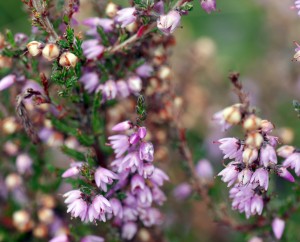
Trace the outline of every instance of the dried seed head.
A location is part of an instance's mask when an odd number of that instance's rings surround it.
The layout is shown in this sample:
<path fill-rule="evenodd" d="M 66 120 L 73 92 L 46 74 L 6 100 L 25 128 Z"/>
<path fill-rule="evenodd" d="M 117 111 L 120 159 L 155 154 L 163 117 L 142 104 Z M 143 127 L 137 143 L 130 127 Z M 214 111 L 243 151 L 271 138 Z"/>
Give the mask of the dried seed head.
<path fill-rule="evenodd" d="M 32 41 L 28 43 L 27 46 L 28 51 L 31 56 L 35 56 L 39 55 L 42 51 L 41 47 L 42 45 L 42 43 L 36 41 Z"/>
<path fill-rule="evenodd" d="M 249 131 L 256 130 L 260 127 L 261 121 L 261 119 L 255 115 L 251 115 L 244 121 L 243 126 L 244 129 Z"/>
<path fill-rule="evenodd" d="M 73 69 L 76 65 L 78 61 L 78 60 L 77 56 L 70 52 L 65 52 L 60 56 L 59 63 L 60 65 L 64 67 L 73 67 Z"/>
<path fill-rule="evenodd" d="M 226 122 L 233 125 L 237 125 L 241 120 L 242 114 L 241 116 L 240 104 L 235 104 L 235 105 L 228 107 L 223 110 L 223 116 Z"/>
<path fill-rule="evenodd" d="M 260 148 L 263 142 L 263 138 L 261 134 L 257 132 L 252 133 L 248 134 L 247 138 L 245 142 L 250 148 Z"/>
<path fill-rule="evenodd" d="M 48 44 L 43 48 L 42 53 L 43 57 L 49 61 L 51 61 L 55 59 L 59 56 L 60 50 L 57 45 L 53 44 Z"/>

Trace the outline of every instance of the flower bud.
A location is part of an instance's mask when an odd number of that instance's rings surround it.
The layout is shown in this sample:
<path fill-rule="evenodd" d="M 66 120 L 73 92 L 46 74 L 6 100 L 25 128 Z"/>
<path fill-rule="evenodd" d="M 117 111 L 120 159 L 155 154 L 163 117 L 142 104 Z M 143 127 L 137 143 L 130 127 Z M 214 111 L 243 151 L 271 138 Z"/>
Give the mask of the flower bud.
<path fill-rule="evenodd" d="M 247 138 L 245 142 L 249 147 L 254 148 L 260 148 L 264 140 L 263 139 L 262 135 L 260 133 L 256 132 L 254 133 L 248 134 Z"/>
<path fill-rule="evenodd" d="M 125 121 L 121 122 L 117 124 L 114 126 L 113 126 L 112 130 L 114 131 L 123 132 L 121 131 L 126 131 L 132 128 L 133 126 L 132 122 L 130 121 Z"/>
<path fill-rule="evenodd" d="M 128 31 L 128 32 L 133 33 L 137 32 L 138 28 L 138 24 L 136 22 L 132 22 L 134 23 L 131 23 L 124 28 Z"/>
<path fill-rule="evenodd" d="M 14 226 L 20 231 L 24 231 L 22 232 L 28 231 L 32 228 L 33 224 L 33 221 L 32 223 L 30 215 L 27 211 L 23 210 L 15 211 L 12 217 Z"/>
<path fill-rule="evenodd" d="M 262 132 L 266 133 L 270 133 L 274 128 L 274 126 L 270 121 L 266 120 L 261 120 L 260 126 L 262 131 Z"/>
<path fill-rule="evenodd" d="M 168 14 L 164 15 L 161 15 L 157 21 L 157 26 L 160 31 L 167 35 L 173 33 L 180 23 L 181 16 L 179 12 L 175 10 L 171 10 Z"/>
<path fill-rule="evenodd" d="M 255 115 L 251 115 L 244 121 L 243 126 L 244 129 L 249 131 L 256 130 L 260 127 L 261 119 L 259 118 Z"/>
<path fill-rule="evenodd" d="M 282 156 L 280 157 L 286 158 L 290 155 L 295 151 L 295 148 L 292 146 L 285 145 L 283 146 L 278 149 L 277 148 L 277 152 L 278 156 Z"/>
<path fill-rule="evenodd" d="M 118 6 L 115 3 L 109 2 L 106 7 L 105 12 L 108 17 L 113 18 L 116 16 L 118 10 Z"/>
<path fill-rule="evenodd" d="M 29 172 L 31 171 L 32 163 L 33 163 L 31 158 L 30 158 L 28 154 L 23 153 L 23 154 L 18 155 L 17 159 L 16 160 L 16 165 L 17 169 L 20 174 L 25 174 L 23 173 Z"/>
<path fill-rule="evenodd" d="M 54 213 L 52 209 L 48 208 L 43 208 L 38 211 L 38 217 L 41 223 L 42 222 L 46 224 L 51 224 L 53 222 L 54 218 Z"/>
<path fill-rule="evenodd" d="M 42 53 L 43 57 L 49 61 L 53 61 L 55 59 L 59 56 L 60 50 L 57 45 L 53 44 L 48 44 L 43 48 Z"/>
<path fill-rule="evenodd" d="M 241 120 L 241 117 L 240 104 L 238 104 L 225 108 L 222 112 L 222 114 L 226 122 L 230 124 L 234 125 L 238 124 Z"/>
<path fill-rule="evenodd" d="M 258 153 L 257 149 L 246 148 L 243 153 L 242 158 L 243 156 L 243 162 L 246 164 L 250 164 L 255 161 L 258 157 Z"/>
<path fill-rule="evenodd" d="M 8 75 L 4 77 L 0 80 L 0 91 L 4 90 L 10 87 L 14 84 L 16 80 L 16 76 L 11 74 L 9 75 Z"/>
<path fill-rule="evenodd" d="M 142 143 L 140 147 L 139 154 L 141 160 L 145 160 L 151 162 L 153 161 L 154 157 L 154 151 L 153 144 L 149 142 L 144 142 L 146 143 Z"/>
<path fill-rule="evenodd" d="M 293 182 L 295 182 L 295 180 L 291 173 L 287 170 L 288 169 L 284 167 L 280 167 L 278 170 L 277 174 L 281 177 L 288 181 Z"/>
<path fill-rule="evenodd" d="M 4 119 L 2 124 L 2 128 L 3 132 L 7 134 L 11 134 L 15 133 L 17 129 L 17 125 L 16 121 L 14 117 L 9 117 L 5 119 Z"/>
<path fill-rule="evenodd" d="M 39 55 L 42 51 L 41 47 L 42 45 L 43 44 L 37 41 L 32 41 L 28 43 L 27 46 L 28 51 L 31 56 L 35 56 Z"/>
<path fill-rule="evenodd" d="M 42 206 L 48 208 L 54 208 L 56 206 L 56 202 L 53 196 L 44 194 L 45 195 L 42 195 L 39 199 L 41 207 Z"/>
<path fill-rule="evenodd" d="M 275 218 L 272 223 L 272 229 L 275 236 L 277 240 L 281 239 L 282 236 L 284 231 L 285 225 L 285 221 L 279 218 Z"/>
<path fill-rule="evenodd" d="M 33 231 L 33 235 L 37 238 L 46 238 L 48 234 L 48 230 L 47 226 L 43 224 L 40 224 L 36 226 Z"/>
<path fill-rule="evenodd" d="M 19 187 L 22 183 L 22 179 L 19 175 L 15 173 L 12 173 L 8 175 L 5 180 L 5 183 L 8 189 L 13 190 Z"/>
<path fill-rule="evenodd" d="M 157 74 L 160 79 L 165 80 L 170 78 L 172 73 L 170 68 L 167 66 L 162 66 L 159 70 Z"/>
<path fill-rule="evenodd" d="M 147 133 L 147 129 L 144 127 L 140 127 L 138 130 L 138 134 L 141 139 L 145 138 L 145 137 Z"/>
<path fill-rule="evenodd" d="M 77 56 L 70 52 L 65 52 L 60 56 L 59 63 L 60 65 L 64 67 L 73 67 L 73 69 L 76 65 L 78 61 L 78 60 Z"/>
<path fill-rule="evenodd" d="M 142 88 L 142 83 L 141 79 L 137 76 L 133 76 L 131 77 L 127 80 L 127 81 L 129 89 L 133 92 L 136 93 L 140 92 Z"/>

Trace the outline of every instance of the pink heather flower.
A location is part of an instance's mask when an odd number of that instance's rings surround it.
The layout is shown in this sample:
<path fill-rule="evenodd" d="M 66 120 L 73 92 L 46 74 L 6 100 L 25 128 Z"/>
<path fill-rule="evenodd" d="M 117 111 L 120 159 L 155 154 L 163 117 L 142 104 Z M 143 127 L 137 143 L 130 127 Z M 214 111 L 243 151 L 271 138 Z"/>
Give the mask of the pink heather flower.
<path fill-rule="evenodd" d="M 286 158 L 284 162 L 283 161 L 283 166 L 286 167 L 292 167 L 290 168 L 295 169 L 295 174 L 296 172 L 297 176 L 300 176 L 300 153 L 294 153 L 292 154 Z"/>
<path fill-rule="evenodd" d="M 218 175 L 218 176 L 222 176 L 221 180 L 226 183 L 228 182 L 227 188 L 233 185 L 238 177 L 239 173 L 239 171 L 237 167 L 232 162 L 228 164 L 226 168 L 221 171 Z"/>
<path fill-rule="evenodd" d="M 152 164 L 148 163 L 147 163 L 143 165 L 143 171 L 141 175 L 143 175 L 144 179 L 146 179 L 152 176 L 152 175 L 154 171 L 154 166 Z"/>
<path fill-rule="evenodd" d="M 116 22 L 120 23 L 122 28 L 123 28 L 132 23 L 135 22 L 136 18 L 135 14 L 136 10 L 134 7 L 127 7 L 129 8 L 125 8 L 118 11 L 116 16 L 115 19 Z"/>
<path fill-rule="evenodd" d="M 173 191 L 173 196 L 176 198 L 174 199 L 183 200 L 187 198 L 191 195 L 192 191 L 193 191 L 191 186 L 189 185 L 191 184 L 189 184 L 185 182 L 186 183 L 182 183 L 177 186 Z"/>
<path fill-rule="evenodd" d="M 208 181 L 212 180 L 213 176 L 214 173 L 213 168 L 211 164 L 208 160 L 204 159 L 200 160 L 199 160 L 196 166 L 196 172 L 199 178 L 203 181 Z"/>
<path fill-rule="evenodd" d="M 99 84 L 99 78 L 96 72 L 90 72 L 88 73 L 84 73 L 80 79 L 79 78 L 79 82 L 80 82 L 84 85 L 84 89 L 89 93 L 90 93 L 94 92 L 97 88 Z"/>
<path fill-rule="evenodd" d="M 230 159 L 236 159 L 237 161 L 241 161 L 242 159 L 242 152 L 243 146 L 241 145 L 239 140 L 235 138 L 223 138 L 217 141 L 220 143 L 219 149 L 223 152 L 224 156 L 223 158 L 225 159 L 229 158 Z"/>
<path fill-rule="evenodd" d="M 113 215 L 118 218 L 122 219 L 123 217 L 123 208 L 121 203 L 118 199 L 114 198 L 113 198 L 108 201 L 110 202 L 112 209 Z"/>
<path fill-rule="evenodd" d="M 140 66 L 135 70 L 135 71 L 137 75 L 143 78 L 147 78 L 151 76 L 154 70 L 152 66 L 148 64 L 144 64 Z"/>
<path fill-rule="evenodd" d="M 294 182 L 295 182 L 295 180 L 291 173 L 287 170 L 288 169 L 284 167 L 280 167 L 278 170 L 277 174 L 281 177 L 287 180 L 287 181 Z"/>
<path fill-rule="evenodd" d="M 269 163 L 272 163 L 277 164 L 277 156 L 274 147 L 268 144 L 264 146 L 263 146 L 260 151 L 260 164 L 266 167 L 268 167 Z"/>
<path fill-rule="evenodd" d="M 0 91 L 2 91 L 8 88 L 14 84 L 16 80 L 16 76 L 11 74 L 9 75 L 8 75 L 4 77 L 0 80 Z"/>
<path fill-rule="evenodd" d="M 28 37 L 23 33 L 18 33 L 16 34 L 15 34 L 14 38 L 15 42 L 19 45 L 24 44 L 28 41 Z"/>
<path fill-rule="evenodd" d="M 99 86 L 99 87 L 96 91 L 97 93 L 100 89 L 102 92 L 104 101 L 105 100 L 111 100 L 116 98 L 117 96 L 117 91 L 118 93 L 116 82 L 112 80 L 109 80 L 105 82 L 104 85 Z"/>
<path fill-rule="evenodd" d="M 63 197 L 67 198 L 65 200 L 66 205 L 67 204 L 69 204 L 78 199 L 80 199 L 82 194 L 80 190 L 72 190 L 68 192 L 63 195 Z"/>
<path fill-rule="evenodd" d="M 267 170 L 263 168 L 258 168 L 253 174 L 250 181 L 252 183 L 257 183 L 266 190 L 268 189 L 269 179 L 269 175 Z"/>
<path fill-rule="evenodd" d="M 136 223 L 132 222 L 128 222 L 124 224 L 122 228 L 122 238 L 125 239 L 130 240 L 134 237 L 137 232 L 138 228 Z"/>
<path fill-rule="evenodd" d="M 80 171 L 81 166 L 82 168 L 83 162 L 75 162 L 69 166 L 71 166 L 71 167 L 65 171 L 62 175 L 63 178 L 72 177 L 77 175 L 81 172 Z"/>
<path fill-rule="evenodd" d="M 138 152 L 132 152 L 128 154 L 127 154 L 124 158 L 121 163 L 120 169 L 118 170 L 122 171 L 126 171 L 125 170 L 133 172 L 135 172 L 137 169 L 140 175 L 143 173 L 143 162 L 139 157 L 139 156 Z"/>
<path fill-rule="evenodd" d="M 279 218 L 275 218 L 272 223 L 272 229 L 275 236 L 277 240 L 281 239 L 282 236 L 284 231 L 285 225 L 285 221 Z"/>
<path fill-rule="evenodd" d="M 129 138 L 129 143 L 133 145 L 133 144 L 137 144 L 140 140 L 140 135 L 139 137 L 138 133 L 133 133 Z"/>
<path fill-rule="evenodd" d="M 238 178 L 239 182 L 243 185 L 245 185 L 249 183 L 252 176 L 253 172 L 251 171 L 247 168 L 246 168 L 240 172 L 238 176 Z"/>
<path fill-rule="evenodd" d="M 169 178 L 165 172 L 158 168 L 155 168 L 151 177 L 150 176 L 150 180 L 156 184 L 156 185 L 161 186 L 163 185 L 164 181 L 169 181 Z"/>
<path fill-rule="evenodd" d="M 90 18 L 83 20 L 82 24 L 92 28 L 94 31 L 90 32 L 88 30 L 87 34 L 95 35 L 92 33 L 97 33 L 97 28 L 98 26 L 102 27 L 105 32 L 109 32 L 113 31 L 114 27 L 113 28 L 114 21 L 110 19 L 104 18 L 103 18 L 94 17 Z"/>
<path fill-rule="evenodd" d="M 19 155 L 18 155 L 16 159 L 16 165 L 17 169 L 20 174 L 24 174 L 24 173 L 32 171 L 31 170 L 33 161 L 32 160 L 29 156 L 29 155 L 24 153 Z"/>
<path fill-rule="evenodd" d="M 119 96 L 122 98 L 125 98 L 129 96 L 130 95 L 130 91 L 128 86 L 127 84 L 124 80 L 120 80 L 116 82 L 117 87 L 118 95 Z"/>
<path fill-rule="evenodd" d="M 148 186 L 145 186 L 144 189 L 141 189 L 137 191 L 137 195 L 138 205 L 141 207 L 150 207 L 152 203 L 153 199 L 153 195 L 151 191 Z"/>
<path fill-rule="evenodd" d="M 262 197 L 258 195 L 254 195 L 254 196 L 251 200 L 251 214 L 254 215 L 256 214 L 261 215 L 263 210 L 263 201 Z"/>
<path fill-rule="evenodd" d="M 148 227 L 150 227 L 154 225 L 160 225 L 162 222 L 162 215 L 158 209 L 156 208 L 149 208 L 142 210 L 140 213 L 140 218 L 145 226 Z"/>
<path fill-rule="evenodd" d="M 152 193 L 153 201 L 157 204 L 161 206 L 166 200 L 167 199 L 164 193 L 159 187 L 155 186 L 152 189 Z"/>
<path fill-rule="evenodd" d="M 154 11 L 161 15 L 164 14 L 164 2 L 161 0 L 156 3 L 155 4 L 153 8 Z"/>
<path fill-rule="evenodd" d="M 294 7 L 295 8 L 298 10 L 298 15 L 300 15 L 300 0 L 295 0 Z M 299 48 L 299 47 L 298 46 L 298 48 Z"/>
<path fill-rule="evenodd" d="M 64 235 L 59 235 L 51 239 L 49 242 L 69 242 L 70 241 L 67 235 L 63 234 Z"/>
<path fill-rule="evenodd" d="M 114 180 L 118 179 L 118 176 L 116 174 L 109 170 L 101 167 L 98 167 L 95 173 L 95 179 L 96 185 L 100 188 L 105 192 L 107 191 L 107 184 L 109 184 L 109 185 L 113 183 L 113 179 Z"/>
<path fill-rule="evenodd" d="M 164 33 L 164 34 L 169 35 L 167 34 L 172 34 L 178 26 L 179 26 L 181 17 L 179 12 L 175 10 L 171 10 L 168 14 L 164 15 L 161 15 L 157 21 L 157 25 L 158 29 Z"/>
<path fill-rule="evenodd" d="M 225 110 L 220 110 L 222 111 L 219 111 L 213 115 L 212 120 L 216 122 L 221 126 L 223 132 L 224 131 L 225 131 L 231 127 L 232 125 L 227 122 L 226 121 L 224 117 L 223 112 Z"/>
<path fill-rule="evenodd" d="M 82 45 L 83 53 L 88 60 L 91 60 L 96 59 L 99 57 L 103 54 L 105 48 L 100 43 L 99 45 L 99 41 L 95 39 L 91 39 L 93 40 L 89 40 L 83 41 Z"/>
<path fill-rule="evenodd" d="M 140 77 L 136 76 L 132 76 L 128 78 L 127 83 L 129 88 L 132 93 L 139 93 L 142 89 L 142 79 L 141 81 Z"/>
<path fill-rule="evenodd" d="M 89 235 L 84 237 L 79 241 L 82 242 L 104 242 L 104 239 L 102 237 L 91 235 Z"/>
<path fill-rule="evenodd" d="M 128 149 L 130 144 L 129 141 L 129 139 L 127 135 L 114 135 L 107 138 L 110 140 L 111 147 L 113 148 L 116 155 L 116 158 L 120 158 Z"/>
<path fill-rule="evenodd" d="M 285 158 L 289 157 L 290 155 L 294 153 L 295 149 L 293 146 L 284 145 L 277 149 L 277 152 L 278 156 Z"/>
<path fill-rule="evenodd" d="M 86 202 L 80 198 L 75 200 L 69 204 L 68 205 L 67 213 L 71 212 L 71 216 L 75 218 L 78 217 L 82 220 L 80 221 L 85 221 L 86 219 L 87 214 L 88 210 L 88 206 Z"/>
<path fill-rule="evenodd" d="M 143 190 L 145 187 L 145 182 L 144 178 L 137 174 L 133 176 L 131 180 L 131 191 L 134 195 L 138 190 Z"/>
<path fill-rule="evenodd" d="M 98 218 L 104 222 L 106 222 L 106 219 L 105 214 L 108 213 L 112 213 L 113 211 L 110 203 L 104 196 L 100 195 L 99 195 L 94 198 L 91 206 L 93 207 L 94 211 L 96 211 L 97 215 L 95 218 Z"/>
<path fill-rule="evenodd" d="M 201 7 L 208 13 L 211 13 L 212 11 L 216 11 L 216 0 L 200 0 Z"/>
<path fill-rule="evenodd" d="M 138 211 L 136 209 L 137 204 L 133 204 L 136 206 L 132 207 L 127 206 L 123 207 L 123 220 L 126 221 L 133 221 L 137 220 L 138 215 Z M 131 205 L 132 206 L 133 206 L 132 202 Z"/>
<path fill-rule="evenodd" d="M 142 139 L 146 137 L 147 131 L 146 127 L 139 127 L 138 132 L 139 137 Z"/>
<path fill-rule="evenodd" d="M 124 121 L 119 123 L 114 126 L 113 126 L 112 130 L 115 131 L 120 131 L 118 132 L 126 131 L 132 128 L 133 126 L 132 122 L 127 120 L 128 121 Z"/>
<path fill-rule="evenodd" d="M 139 154 L 141 160 L 145 160 L 151 162 L 154 160 L 154 151 L 153 144 L 150 142 L 144 142 L 140 145 Z"/>
<path fill-rule="evenodd" d="M 266 135 L 266 139 L 267 138 L 270 145 L 274 147 L 276 147 L 277 146 L 279 142 L 279 138 L 275 136 Z"/>

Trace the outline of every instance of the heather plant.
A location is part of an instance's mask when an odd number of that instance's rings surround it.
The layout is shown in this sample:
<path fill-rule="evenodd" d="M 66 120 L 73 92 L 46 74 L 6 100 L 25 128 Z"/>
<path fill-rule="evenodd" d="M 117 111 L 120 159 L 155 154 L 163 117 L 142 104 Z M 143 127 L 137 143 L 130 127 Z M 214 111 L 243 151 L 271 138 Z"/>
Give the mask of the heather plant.
<path fill-rule="evenodd" d="M 229 78 L 239 101 L 215 114 L 211 119 L 224 131 L 237 126 L 232 137 L 216 139 L 210 146 L 218 146 L 223 154 L 223 170 L 215 169 L 203 151 L 199 160 L 198 147 L 190 146 L 189 133 L 184 126 L 181 116 L 185 101 L 177 92 L 173 79 L 173 74 L 169 57 L 176 42 L 173 33 L 183 27 L 181 19 L 191 12 L 195 4 L 199 5 L 206 14 L 218 14 L 216 0 L 143 0 L 123 1 L 121 5 L 112 1 L 99 1 L 94 3 L 96 16 L 85 17 L 83 21 L 77 21 L 77 16 L 84 10 L 83 1 L 75 0 L 61 1 L 21 0 L 30 17 L 32 27 L 30 35 L 8 31 L 0 35 L 0 90 L 1 144 L 0 241 L 102 242 L 107 241 L 179 241 L 171 234 L 173 215 L 177 213 L 177 208 L 167 205 L 172 199 L 185 209 L 185 203 L 191 200 L 205 208 L 217 231 L 226 228 L 243 234 L 243 239 L 251 241 L 267 241 L 280 240 L 289 224 L 289 219 L 297 209 L 300 197 L 296 178 L 300 175 L 300 152 L 295 146 L 281 145 L 280 138 L 273 134 L 275 125 L 263 117 L 250 101 L 249 95 L 242 85 L 238 73 L 231 73 Z M 276 194 L 277 181 L 290 183 L 285 194 Z M 219 199 L 226 189 L 220 180 L 230 187 L 227 202 L 234 212 Z M 184 170 L 183 178 L 178 179 L 171 171 L 170 166 Z M 294 108 L 299 113 L 299 103 L 294 100 Z M 299 60 L 298 43 L 294 59 Z M 177 185 L 171 188 L 172 178 Z M 294 9 L 300 4 L 296 0 Z M 181 161 L 171 163 L 166 160 Z"/>

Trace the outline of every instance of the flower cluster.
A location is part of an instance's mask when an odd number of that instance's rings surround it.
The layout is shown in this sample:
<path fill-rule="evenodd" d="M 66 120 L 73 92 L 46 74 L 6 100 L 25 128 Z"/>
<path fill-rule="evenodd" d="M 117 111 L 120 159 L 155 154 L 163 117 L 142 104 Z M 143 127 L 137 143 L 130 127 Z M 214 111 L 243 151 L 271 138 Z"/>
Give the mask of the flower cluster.
<path fill-rule="evenodd" d="M 269 175 L 273 173 L 293 183 L 295 179 L 287 169 L 289 167 L 296 168 L 297 158 L 297 154 L 291 155 L 291 159 L 285 160 L 281 166 L 278 161 L 275 149 L 278 143 L 278 138 L 271 135 L 274 125 L 270 122 L 266 120 L 262 120 L 253 113 L 249 112 L 242 104 L 236 104 L 225 109 L 217 114 L 218 120 L 224 127 L 241 124 L 245 132 L 245 140 L 232 137 L 218 140 L 219 147 L 224 155 L 223 159 L 229 159 L 232 161 L 217 175 L 222 177 L 222 181 L 228 183 L 228 187 L 234 186 L 230 191 L 230 197 L 232 200 L 232 208 L 245 213 L 247 218 L 256 214 L 261 215 L 263 211 L 264 203 L 267 199 L 267 193 L 269 186 Z M 278 150 L 279 154 L 285 153 L 291 148 L 283 147 Z M 296 174 L 298 174 L 296 169 Z"/>
<path fill-rule="evenodd" d="M 73 190 L 64 194 L 65 202 L 68 206 L 67 212 L 71 213 L 72 217 L 79 217 L 82 221 L 93 222 L 99 220 L 105 222 L 107 218 L 111 219 L 114 218 L 114 223 L 122 228 L 122 237 L 126 239 L 132 239 L 138 228 L 138 221 L 140 221 L 146 226 L 152 226 L 162 223 L 162 215 L 157 208 L 152 207 L 153 203 L 161 206 L 167 198 L 160 188 L 163 184 L 165 180 L 169 180 L 168 176 L 161 170 L 153 166 L 154 156 L 154 151 L 153 144 L 145 140 L 147 132 L 146 128 L 137 126 L 129 121 L 124 121 L 114 126 L 111 130 L 119 132 L 131 132 L 131 134 L 119 134 L 108 137 L 111 146 L 114 150 L 116 158 L 111 164 L 111 170 L 99 166 L 93 173 L 94 174 L 92 180 L 96 187 L 88 194 L 81 190 Z M 65 178 L 79 175 L 83 173 L 87 168 L 83 162 L 76 162 L 67 170 L 61 175 Z M 120 200 L 120 194 L 124 194 L 124 198 Z"/>

